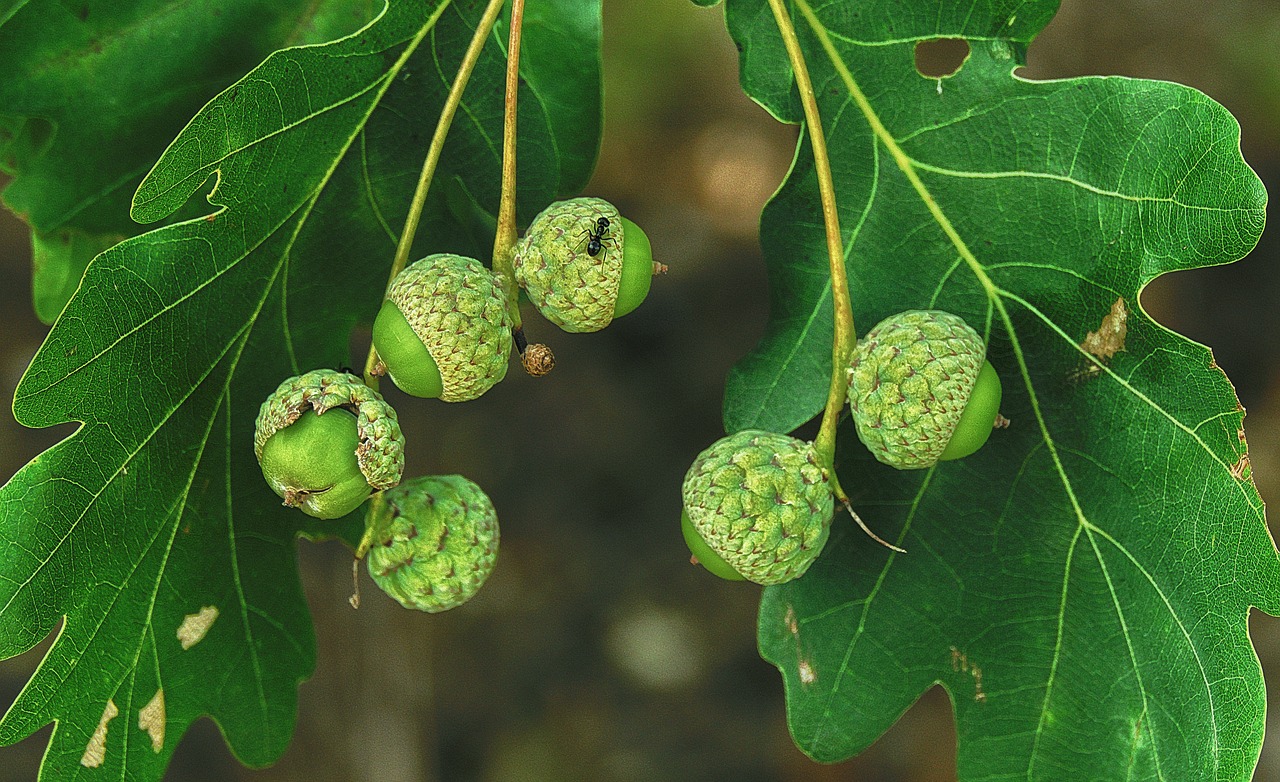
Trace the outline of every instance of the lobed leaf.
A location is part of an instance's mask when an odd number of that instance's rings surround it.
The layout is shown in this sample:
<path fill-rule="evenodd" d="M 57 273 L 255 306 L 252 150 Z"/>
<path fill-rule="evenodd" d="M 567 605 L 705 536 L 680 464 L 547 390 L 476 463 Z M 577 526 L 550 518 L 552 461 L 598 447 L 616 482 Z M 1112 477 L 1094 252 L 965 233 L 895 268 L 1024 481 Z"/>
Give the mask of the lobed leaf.
<path fill-rule="evenodd" d="M 17 177 L 4 191 L 3 202 L 31 225 L 34 263 L 33 296 L 36 315 L 51 324 L 75 290 L 90 259 L 109 246 L 145 230 L 128 220 L 129 199 L 148 169 L 193 112 L 279 47 L 327 41 L 362 25 L 373 15 L 373 1 L 287 0 L 84 2 L 71 7 L 53 0 L 35 0 L 0 13 L 0 69 L 7 75 L 0 85 L 0 145 L 9 140 L 0 168 Z M 181 217 L 196 216 L 195 208 Z"/>
<path fill-rule="evenodd" d="M 132 202 L 135 218 L 156 221 L 188 208 L 188 198 L 211 179 L 213 212 L 126 240 L 97 256 L 18 387 L 13 412 L 28 427 L 80 421 L 77 433 L 32 461 L 0 489 L 0 658 L 25 652 L 62 621 L 53 649 L 0 723 L 0 742 L 13 743 L 52 721 L 57 723 L 41 772 L 55 779 L 160 777 L 181 734 L 202 714 L 214 717 L 238 758 L 250 765 L 270 764 L 285 749 L 295 721 L 296 687 L 314 668 L 315 642 L 297 576 L 293 541 L 297 535 L 355 537 L 356 517 L 322 526 L 280 506 L 253 460 L 252 431 L 258 405 L 286 375 L 346 363 L 350 328 L 375 314 L 431 132 L 484 3 L 438 0 L 432 3 L 388 2 L 367 26 L 333 43 L 280 50 L 201 109 L 146 176 Z M 575 62 L 580 78 L 551 85 L 531 62 L 521 106 L 521 212 L 531 214 L 587 176 L 598 123 L 571 121 L 599 115 L 599 6 L 571 0 L 530 0 L 531 15 L 570 21 L 527 28 L 531 49 L 560 51 L 564 68 Z M 496 31 L 483 52 L 452 131 L 436 180 L 464 188 L 487 210 L 497 211 L 505 53 Z M 442 186 L 433 189 L 416 248 L 422 254 L 462 243 Z"/>
<path fill-rule="evenodd" d="M 867 523 L 909 551 L 893 555 L 842 521 L 818 563 L 799 581 L 764 590 L 757 628 L 761 654 L 783 672 L 791 733 L 803 751 L 824 762 L 845 759 L 869 745 L 932 684 L 945 686 L 955 707 L 961 779 L 1115 779 L 1242 780 L 1250 778 L 1261 743 L 1266 693 L 1247 630 L 1249 608 L 1280 611 L 1280 567 L 1249 470 L 1242 407 L 1208 350 L 1158 325 L 1140 307 L 1142 288 L 1161 273 L 1234 261 L 1251 249 L 1262 230 L 1266 192 L 1239 155 L 1239 127 L 1222 106 L 1181 85 L 1116 77 L 1030 82 L 1013 74 L 1056 3 L 992 1 L 923 6 L 901 0 L 852 4 L 791 4 L 829 142 L 856 321 L 861 331 L 903 308 L 940 308 L 959 314 L 984 334 L 1004 385 L 1003 414 L 1013 421 L 973 457 L 905 473 L 878 464 L 845 426 L 836 449 L 842 484 Z M 728 378 L 725 427 L 791 430 L 820 410 L 830 375 L 831 306 L 823 230 L 810 149 L 803 141 L 792 172 L 763 215 L 761 233 L 770 275 L 772 312 L 767 334 Z M 802 116 L 772 13 L 762 0 L 728 0 L 727 23 L 741 47 L 743 88 L 782 120 Z M 922 77 L 913 66 L 915 44 L 939 37 L 965 38 L 971 53 L 959 72 L 942 80 Z M 1084 346 L 1114 307 L 1127 313 L 1127 332 L 1117 350 Z"/>

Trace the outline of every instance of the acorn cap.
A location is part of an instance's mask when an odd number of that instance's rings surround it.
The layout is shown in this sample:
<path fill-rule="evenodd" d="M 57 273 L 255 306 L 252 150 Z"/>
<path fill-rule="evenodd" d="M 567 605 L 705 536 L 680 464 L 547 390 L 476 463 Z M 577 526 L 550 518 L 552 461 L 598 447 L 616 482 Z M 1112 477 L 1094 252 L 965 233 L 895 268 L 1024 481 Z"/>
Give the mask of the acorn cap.
<path fill-rule="evenodd" d="M 387 293 L 387 299 L 397 307 L 436 363 L 444 387 L 439 399 L 452 402 L 475 399 L 505 377 L 510 355 L 512 326 L 505 297 L 495 276 L 477 260 L 452 254 L 434 254 L 409 265 L 396 277 Z"/>
<path fill-rule="evenodd" d="M 368 572 L 380 588 L 407 608 L 436 613 L 460 606 L 476 594 L 495 566 L 499 541 L 497 517 L 491 501 L 476 484 L 459 475 L 416 477 L 384 495 L 380 512 L 371 521 L 371 545 L 367 557 Z"/>
<path fill-rule="evenodd" d="M 890 316 L 879 323 L 857 343 L 848 372 L 850 407 L 858 435 L 879 461 L 899 469 L 930 468 L 942 456 L 967 405 L 985 360 L 986 347 L 981 337 L 958 316 L 937 310 L 912 310 Z"/>
<path fill-rule="evenodd" d="M 373 489 L 386 489 L 399 484 L 404 466 L 404 440 L 395 411 L 386 403 L 378 392 L 365 385 L 359 377 L 343 372 L 321 369 L 290 378 L 282 383 L 262 404 L 256 421 L 254 443 L 255 455 L 261 463 L 263 446 L 272 435 L 297 421 L 309 409 L 319 414 L 337 407 L 345 408 L 356 416 L 358 443 L 355 454 L 360 471 Z"/>
<path fill-rule="evenodd" d="M 727 436 L 699 454 L 686 475 L 683 486 L 683 503 L 693 529 L 732 569 L 750 581 L 765 585 L 785 583 L 802 575 L 819 555 L 827 539 L 834 509 L 834 498 L 826 472 L 820 465 L 813 444 L 786 435 L 756 430 L 748 430 Z"/>
<path fill-rule="evenodd" d="M 545 318 L 568 332 L 595 332 L 612 322 L 622 274 L 625 225 L 617 209 L 607 201 L 592 197 L 580 197 L 551 204 L 534 219 L 516 248 L 513 263 L 516 279 Z M 589 238 L 600 217 L 609 221 L 602 248 L 593 256 L 588 253 Z"/>

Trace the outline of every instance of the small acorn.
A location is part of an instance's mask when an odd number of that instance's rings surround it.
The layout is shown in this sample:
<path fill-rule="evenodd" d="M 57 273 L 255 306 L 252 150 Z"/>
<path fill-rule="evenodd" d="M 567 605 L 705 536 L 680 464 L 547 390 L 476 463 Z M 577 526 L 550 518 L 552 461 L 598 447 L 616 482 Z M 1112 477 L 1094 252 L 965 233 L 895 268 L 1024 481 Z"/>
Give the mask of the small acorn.
<path fill-rule="evenodd" d="M 368 572 L 380 588 L 407 608 L 435 613 L 456 607 L 473 598 L 495 567 L 499 540 L 499 532 L 495 509 L 486 494 L 474 483 L 459 475 L 419 477 L 409 480 L 384 495 L 380 512 L 369 521 L 371 546 L 367 555 Z"/>
<path fill-rule="evenodd" d="M 394 279 L 373 326 L 373 342 L 382 366 L 398 387 L 410 395 L 452 402 L 476 399 L 505 377 L 511 349 L 511 322 L 503 292 L 495 276 L 477 260 L 450 254 L 434 254 L 409 265 Z"/>
<path fill-rule="evenodd" d="M 997 421 L 1002 392 L 999 377 L 985 357 L 986 348 L 981 337 L 958 316 L 937 310 L 912 310 L 889 316 L 874 327 L 856 346 L 848 370 L 850 407 L 858 436 L 878 460 L 899 469 L 919 469 L 972 454 L 985 443 Z"/>
<path fill-rule="evenodd" d="M 330 519 L 341 517 L 356 509 L 376 489 L 391 488 L 400 482 L 404 463 L 404 440 L 395 412 L 378 393 L 351 374 L 321 369 L 285 380 L 262 405 L 256 421 L 254 449 L 265 479 L 286 504 L 316 518 Z"/>
<path fill-rule="evenodd" d="M 821 468 L 814 445 L 786 435 L 756 430 L 746 430 L 722 438 L 696 457 L 683 482 L 682 534 L 696 561 L 717 576 L 732 580 L 747 580 L 764 585 L 785 583 L 804 574 L 826 544 L 834 510 L 833 492 L 825 469 Z"/>
<path fill-rule="evenodd" d="M 653 275 L 665 271 L 665 266 L 654 263 L 649 239 L 636 224 L 621 215 L 609 201 L 591 197 L 580 197 L 551 204 L 535 218 L 516 248 L 513 263 L 515 277 L 543 316 L 567 332 L 593 332 L 604 328 L 615 318 L 633 311 L 647 297 Z"/>

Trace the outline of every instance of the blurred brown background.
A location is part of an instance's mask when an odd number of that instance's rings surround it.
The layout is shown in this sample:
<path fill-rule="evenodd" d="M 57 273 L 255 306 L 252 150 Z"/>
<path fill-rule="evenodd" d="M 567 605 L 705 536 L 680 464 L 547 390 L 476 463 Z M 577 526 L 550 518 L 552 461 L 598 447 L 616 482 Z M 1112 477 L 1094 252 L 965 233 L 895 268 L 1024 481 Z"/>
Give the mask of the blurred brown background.
<path fill-rule="evenodd" d="M 300 544 L 299 553 L 320 647 L 317 675 L 301 687 L 299 724 L 293 745 L 274 768 L 251 773 L 235 763 L 211 722 L 199 722 L 178 748 L 168 780 L 463 781 L 504 782 L 723 780 L 849 780 L 935 782 L 955 779 L 953 730 L 947 697 L 936 687 L 863 757 L 833 767 L 814 764 L 793 747 L 786 730 L 780 678 L 755 652 L 756 588 L 719 581 L 690 566 L 677 527 L 679 482 L 692 457 L 719 435 L 723 375 L 762 332 L 766 308 L 763 267 L 754 236 L 760 209 L 789 167 L 795 135 L 742 95 L 722 9 L 700 10 L 686 0 L 606 0 L 606 139 L 590 194 L 609 198 L 647 230 L 658 255 L 672 267 L 642 308 L 597 335 L 570 336 L 542 327 L 532 336 L 554 343 L 557 371 L 537 382 L 516 372 L 479 401 L 459 407 L 392 396 L 409 436 L 432 445 L 412 449 L 409 473 L 461 472 L 486 487 L 502 517 L 502 563 L 476 601 L 447 615 L 425 616 L 401 610 L 364 579 L 362 608 L 350 610 L 350 555 L 340 544 Z M 1269 0 L 1063 0 L 1060 14 L 1030 50 L 1028 78 L 1115 74 L 1174 80 L 1197 87 L 1226 105 L 1241 120 L 1245 156 L 1274 193 L 1280 192 L 1280 6 Z M 1157 319 L 1214 349 L 1250 414 L 1246 423 L 1255 479 L 1268 502 L 1280 494 L 1280 344 L 1273 314 L 1280 292 L 1280 234 L 1272 227 L 1253 254 L 1236 265 L 1167 276 L 1151 286 L 1142 303 Z M 7 410 L 16 383 L 46 332 L 31 314 L 29 253 L 24 226 L 5 212 L 0 217 L 0 428 L 0 481 L 70 430 L 22 430 Z M 0 782 L 34 779 L 49 729 L 14 747 L 0 749 Z M 1256 615 L 1253 635 L 1276 701 L 1280 680 L 1280 621 Z M 0 665 L 0 709 L 10 703 L 43 654 L 44 647 Z M 1273 718 L 1257 779 L 1280 779 L 1280 727 Z"/>

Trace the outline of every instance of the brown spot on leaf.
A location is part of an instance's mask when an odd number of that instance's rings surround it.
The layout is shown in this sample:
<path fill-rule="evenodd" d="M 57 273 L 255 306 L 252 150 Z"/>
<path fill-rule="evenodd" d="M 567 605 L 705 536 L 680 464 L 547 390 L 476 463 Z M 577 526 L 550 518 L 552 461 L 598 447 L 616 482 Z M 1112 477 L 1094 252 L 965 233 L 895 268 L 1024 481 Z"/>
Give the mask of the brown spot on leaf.
<path fill-rule="evenodd" d="M 219 610 L 214 606 L 205 606 L 197 613 L 186 615 L 176 632 L 177 637 L 183 649 L 189 649 L 203 639 L 219 614 Z"/>
<path fill-rule="evenodd" d="M 109 699 L 98 725 L 90 739 L 80 761 L 81 765 L 90 768 L 95 768 L 101 766 L 105 759 L 107 730 L 109 722 L 118 715 L 119 711 L 113 700 Z"/>
<path fill-rule="evenodd" d="M 1124 299 L 1121 297 L 1116 299 L 1107 315 L 1104 316 L 1098 330 L 1089 332 L 1079 347 L 1093 358 L 1071 375 L 1070 379 L 1074 382 L 1085 381 L 1100 374 L 1116 353 L 1124 351 L 1127 332 L 1128 309 Z"/>
<path fill-rule="evenodd" d="M 1124 350 L 1127 333 L 1127 323 L 1128 311 L 1125 301 L 1122 297 L 1117 299 L 1103 320 L 1098 330 L 1089 332 L 1081 344 L 1081 349 L 1103 361 L 1109 361 L 1116 353 Z"/>
<path fill-rule="evenodd" d="M 1230 470 L 1232 476 L 1238 480 L 1247 480 L 1251 475 L 1251 466 L 1248 452 L 1240 455 L 1239 459 L 1233 465 Z"/>
<path fill-rule="evenodd" d="M 983 689 L 982 680 L 983 675 L 982 670 L 978 665 L 970 661 L 966 653 L 962 652 L 956 647 L 952 646 L 950 650 L 952 667 L 954 671 L 968 673 L 973 677 L 975 689 L 974 700 L 980 702 L 986 701 L 986 695 Z"/>
<path fill-rule="evenodd" d="M 159 688 L 151 700 L 139 711 L 139 728 L 148 733 L 154 752 L 158 753 L 162 750 L 164 743 L 166 723 L 166 712 L 163 688 Z"/>
<path fill-rule="evenodd" d="M 817 677 L 816 670 L 813 664 L 804 651 L 800 638 L 800 630 L 796 613 L 793 606 L 788 605 L 784 618 L 784 625 L 795 641 L 797 662 L 797 673 L 802 684 L 806 686 L 813 684 Z"/>
<path fill-rule="evenodd" d="M 798 672 L 801 683 L 807 686 L 813 684 L 816 680 L 816 673 L 810 661 L 806 659 L 800 659 L 798 667 Z"/>

